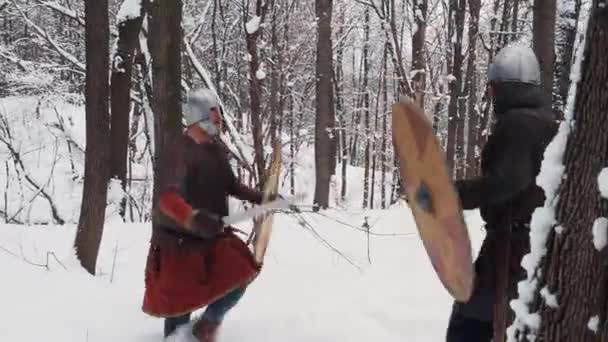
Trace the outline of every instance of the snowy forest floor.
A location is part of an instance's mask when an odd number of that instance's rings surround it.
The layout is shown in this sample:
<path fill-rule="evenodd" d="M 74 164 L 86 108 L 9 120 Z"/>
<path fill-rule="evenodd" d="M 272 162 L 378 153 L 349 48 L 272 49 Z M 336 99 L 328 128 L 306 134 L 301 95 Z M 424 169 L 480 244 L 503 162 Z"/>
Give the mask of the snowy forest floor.
<path fill-rule="evenodd" d="M 330 211 L 323 213 L 334 219 L 313 214 L 303 215 L 319 235 L 346 256 L 356 267 L 328 248 L 307 228 L 302 227 L 294 216 L 282 214 L 275 216 L 275 229 L 262 274 L 250 287 L 239 305 L 229 313 L 220 336 L 221 342 L 254 341 L 354 341 L 443 341 L 452 301 L 434 273 L 418 236 L 409 209 L 402 206 L 387 210 L 350 212 L 346 211 Z M 9 342 L 60 341 L 162 341 L 162 321 L 145 315 L 141 310 L 144 268 L 150 232 L 150 224 L 111 224 L 106 225 L 98 263 L 98 276 L 90 276 L 79 266 L 72 249 L 75 226 L 47 227 L 32 227 L 13 225 L 0 225 L 0 266 L 4 279 L 0 298 L 3 308 L 0 313 L 0 340 Z M 472 239 L 475 255 L 483 238 L 482 222 L 477 211 L 465 213 Z M 372 234 L 403 234 L 396 236 L 370 236 L 368 261 L 368 241 L 365 233 L 339 223 L 333 219 L 361 227 L 365 215 L 369 216 Z M 181 330 L 171 341 L 189 341 Z M 251 226 L 243 224 L 238 227 L 248 231 Z"/>

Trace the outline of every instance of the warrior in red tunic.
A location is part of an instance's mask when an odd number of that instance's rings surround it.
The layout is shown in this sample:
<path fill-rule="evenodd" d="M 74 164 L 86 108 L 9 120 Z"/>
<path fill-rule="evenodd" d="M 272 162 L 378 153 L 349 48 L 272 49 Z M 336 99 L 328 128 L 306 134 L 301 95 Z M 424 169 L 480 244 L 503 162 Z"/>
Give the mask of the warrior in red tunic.
<path fill-rule="evenodd" d="M 145 273 L 146 288 L 143 303 L 143 311 L 153 316 L 165 318 L 165 337 L 173 333 L 179 326 L 189 322 L 191 313 L 206 306 L 204 313 L 193 325 L 193 334 L 199 341 L 212 342 L 216 340 L 217 330 L 226 313 L 237 304 L 244 293 L 246 287 L 255 277 L 259 270 L 248 247 L 229 227 L 225 227 L 221 218 L 229 213 L 227 196 L 231 195 L 239 199 L 260 204 L 263 194 L 239 183 L 230 166 L 225 146 L 218 139 L 221 117 L 219 103 L 208 89 L 192 92 L 184 108 L 184 117 L 188 128 L 184 133 L 172 141 L 165 142 L 158 167 L 159 200 L 154 206 L 153 229 Z"/>

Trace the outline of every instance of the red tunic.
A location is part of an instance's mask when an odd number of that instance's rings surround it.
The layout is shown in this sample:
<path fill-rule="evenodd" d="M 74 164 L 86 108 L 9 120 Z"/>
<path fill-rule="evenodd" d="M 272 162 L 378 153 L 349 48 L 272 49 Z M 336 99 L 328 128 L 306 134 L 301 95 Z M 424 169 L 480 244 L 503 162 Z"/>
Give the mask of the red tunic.
<path fill-rule="evenodd" d="M 238 182 L 232 171 L 224 149 L 218 144 L 209 144 L 199 145 L 186 136 L 181 136 L 175 141 L 168 143 L 161 157 L 158 170 L 159 180 L 159 201 L 154 209 L 153 230 L 145 272 L 145 291 L 142 310 L 146 313 L 158 317 L 173 317 L 202 308 L 236 288 L 246 285 L 254 279 L 259 270 L 248 247 L 241 239 L 228 229 L 212 240 L 200 238 L 188 232 L 184 227 L 185 221 L 192 209 L 202 208 L 221 216 L 228 215 L 227 195 L 257 203 L 261 202 L 263 193 L 247 188 Z"/>

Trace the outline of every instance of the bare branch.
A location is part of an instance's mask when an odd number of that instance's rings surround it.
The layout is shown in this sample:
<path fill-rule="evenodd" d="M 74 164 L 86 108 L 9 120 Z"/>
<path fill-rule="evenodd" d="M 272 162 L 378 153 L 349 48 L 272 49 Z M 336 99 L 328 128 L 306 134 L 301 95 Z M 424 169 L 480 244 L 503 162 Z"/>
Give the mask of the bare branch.
<path fill-rule="evenodd" d="M 10 0 L 13 5 L 17 10 L 28 26 L 32 27 L 39 36 L 43 38 L 54 48 L 56 52 L 75 66 L 81 71 L 85 73 L 86 69 L 85 64 L 80 62 L 76 57 L 70 54 L 58 45 L 50 36 L 46 31 L 42 29 L 27 17 L 27 16 L 17 4 L 14 0 Z"/>
<path fill-rule="evenodd" d="M 38 3 L 55 11 L 65 16 L 73 19 L 77 21 L 80 26 L 85 27 L 85 21 L 84 16 L 82 16 L 74 10 L 65 7 L 55 2 L 51 1 L 47 1 L 37 0 Z"/>
<path fill-rule="evenodd" d="M 238 156 L 237 160 L 249 171 L 253 173 L 254 172 L 251 166 L 252 162 L 248 159 L 243 150 L 244 143 L 240 135 L 232 123 L 234 117 L 227 109 L 219 97 L 208 72 L 204 66 L 197 59 L 188 41 L 184 40 L 184 43 L 187 55 L 195 70 L 205 85 L 216 94 L 220 102 L 220 106 L 224 109 L 224 120 L 227 126 L 230 137 L 234 143 L 232 148 L 230 148 L 232 144 L 226 144 L 229 149 L 235 148 L 237 153 L 231 151 L 233 155 Z"/>
<path fill-rule="evenodd" d="M 66 222 L 60 215 L 56 207 L 52 198 L 44 189 L 46 186 L 41 186 L 29 175 L 21 158 L 21 154 L 14 148 L 12 144 L 8 122 L 4 116 L 0 115 L 0 131 L 5 133 L 4 135 L 0 135 L 0 140 L 8 149 L 12 157 L 14 165 L 19 167 L 23 171 L 25 179 L 29 182 L 32 187 L 38 191 L 38 193 L 48 201 L 53 219 L 58 224 L 62 225 Z"/>

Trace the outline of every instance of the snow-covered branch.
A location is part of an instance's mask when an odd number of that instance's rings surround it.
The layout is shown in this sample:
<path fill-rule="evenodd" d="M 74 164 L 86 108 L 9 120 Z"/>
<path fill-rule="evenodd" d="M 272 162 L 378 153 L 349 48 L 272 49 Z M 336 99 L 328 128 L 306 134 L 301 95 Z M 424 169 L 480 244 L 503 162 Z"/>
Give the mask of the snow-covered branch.
<path fill-rule="evenodd" d="M 74 56 L 69 53 L 59 46 L 55 41 L 48 33 L 33 22 L 27 16 L 15 1 L 16 0 L 10 0 L 13 5 L 17 10 L 21 16 L 28 25 L 33 28 L 38 35 L 46 40 L 53 48 L 56 52 L 75 66 L 81 71 L 85 73 L 86 69 L 85 64 L 81 62 Z"/>
<path fill-rule="evenodd" d="M 58 13 L 74 20 L 82 27 L 85 28 L 85 21 L 84 16 L 79 13 L 75 10 L 64 6 L 58 3 L 53 1 L 49 1 L 37 0 L 38 3 Z M 116 28 L 111 26 L 110 31 L 111 36 L 115 37 L 118 36 L 118 32 Z"/>

